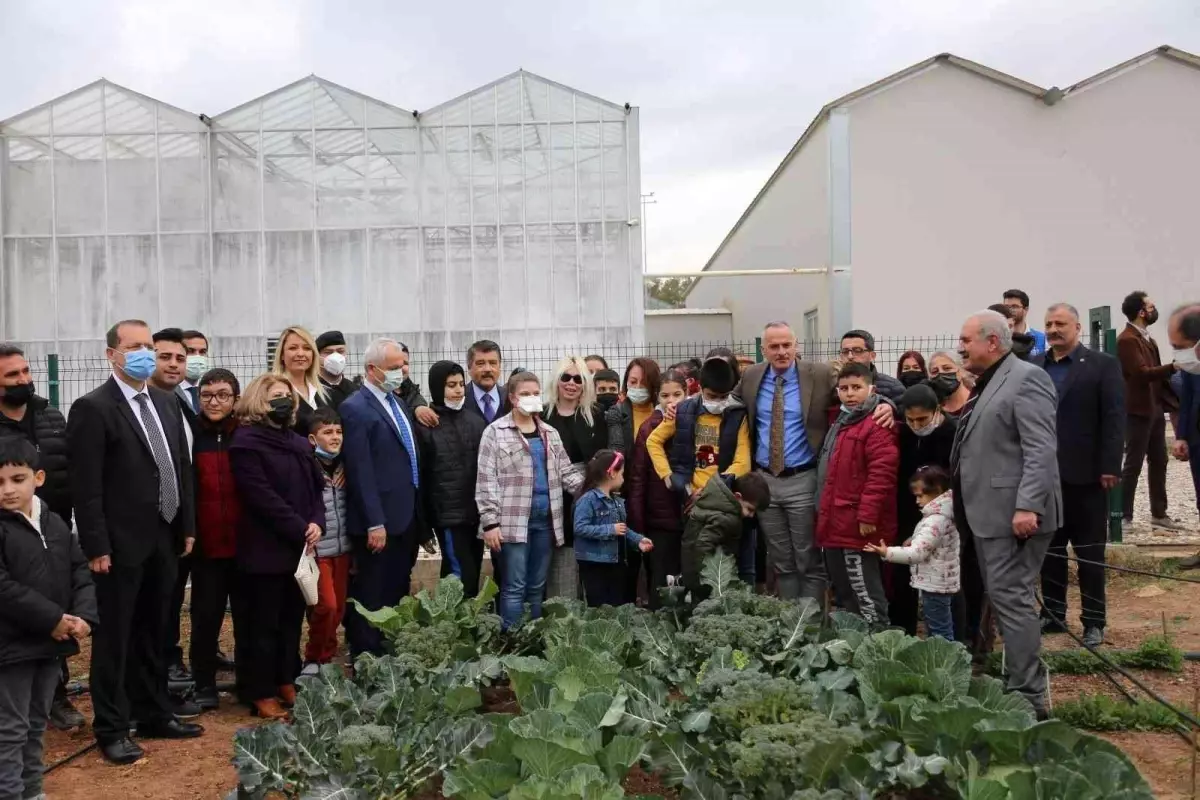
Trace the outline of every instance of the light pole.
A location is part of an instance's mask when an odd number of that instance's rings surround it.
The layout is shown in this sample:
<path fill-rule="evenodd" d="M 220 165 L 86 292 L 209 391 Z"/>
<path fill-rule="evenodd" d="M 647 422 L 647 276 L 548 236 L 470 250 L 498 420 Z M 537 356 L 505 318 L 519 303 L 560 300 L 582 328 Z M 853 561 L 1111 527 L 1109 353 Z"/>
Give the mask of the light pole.
<path fill-rule="evenodd" d="M 654 192 L 641 194 L 641 221 L 643 264 L 643 272 L 645 273 L 648 269 L 648 247 L 647 214 L 647 206 L 657 204 Z"/>

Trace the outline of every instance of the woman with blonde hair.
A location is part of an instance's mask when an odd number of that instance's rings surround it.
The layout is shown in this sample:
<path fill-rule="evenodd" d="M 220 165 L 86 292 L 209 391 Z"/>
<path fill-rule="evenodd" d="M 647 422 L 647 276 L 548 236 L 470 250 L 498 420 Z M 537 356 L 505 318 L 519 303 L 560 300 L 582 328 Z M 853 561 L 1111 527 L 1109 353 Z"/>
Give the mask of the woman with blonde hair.
<path fill-rule="evenodd" d="M 329 405 L 329 396 L 320 379 L 320 361 L 315 339 L 304 327 L 291 326 L 284 329 L 280 334 L 273 358 L 271 372 L 286 379 L 300 401 L 293 429 L 302 436 L 307 436 L 313 412 Z"/>
<path fill-rule="evenodd" d="M 558 363 L 546 391 L 546 406 L 543 416 L 544 420 L 557 431 L 572 463 L 582 472 L 595 453 L 607 447 L 608 432 L 603 413 L 597 404 L 593 377 L 585 358 L 577 356 L 567 356 Z M 546 586 L 547 596 L 577 599 L 579 595 L 579 575 L 573 547 L 573 495 L 564 492 L 563 505 L 563 518 L 565 545 L 554 550 Z"/>
<path fill-rule="evenodd" d="M 296 694 L 294 682 L 300 671 L 299 645 L 306 604 L 293 576 L 303 551 L 316 545 L 326 520 L 323 498 L 324 479 L 308 441 L 293 430 L 300 402 L 287 377 L 265 373 L 252 381 L 234 407 L 239 426 L 233 435 L 229 451 L 230 465 L 242 510 L 237 530 L 236 557 L 239 584 L 246 618 L 237 635 L 245 638 L 236 665 L 240 694 L 258 716 L 278 719 L 287 715 L 283 708 L 294 703 Z"/>

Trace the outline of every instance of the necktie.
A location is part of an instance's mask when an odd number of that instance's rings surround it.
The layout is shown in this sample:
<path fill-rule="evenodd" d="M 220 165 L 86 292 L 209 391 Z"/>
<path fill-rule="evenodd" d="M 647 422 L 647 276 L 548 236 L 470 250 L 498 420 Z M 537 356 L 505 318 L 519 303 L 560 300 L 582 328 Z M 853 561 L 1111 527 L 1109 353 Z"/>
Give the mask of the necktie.
<path fill-rule="evenodd" d="M 198 393 L 198 387 L 192 386 L 187 389 L 190 396 L 193 410 L 198 415 L 201 411 L 200 403 Z"/>
<path fill-rule="evenodd" d="M 769 470 L 772 475 L 778 476 L 785 469 L 784 442 L 784 414 L 785 410 L 784 387 L 784 375 L 776 375 L 769 435 Z"/>
<path fill-rule="evenodd" d="M 165 522 L 171 523 L 175 517 L 179 506 L 179 500 L 175 477 L 174 467 L 168 447 L 149 407 L 150 398 L 145 394 L 139 394 L 134 396 L 139 405 L 141 418 L 159 475 L 160 513 Z"/>
<path fill-rule="evenodd" d="M 483 395 L 484 411 L 484 416 L 487 422 L 490 423 L 494 420 L 494 402 L 490 392 Z"/>
<path fill-rule="evenodd" d="M 414 487 L 419 487 L 419 469 L 413 440 L 395 396 L 389 392 L 387 396 L 388 403 L 394 416 L 402 441 L 403 445 L 409 456 L 413 483 Z"/>

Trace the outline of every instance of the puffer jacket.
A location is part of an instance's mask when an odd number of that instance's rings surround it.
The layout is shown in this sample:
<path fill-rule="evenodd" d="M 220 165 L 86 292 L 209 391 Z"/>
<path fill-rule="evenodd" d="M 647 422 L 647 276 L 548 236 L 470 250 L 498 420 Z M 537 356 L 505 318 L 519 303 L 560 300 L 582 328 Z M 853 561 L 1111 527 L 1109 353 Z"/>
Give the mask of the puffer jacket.
<path fill-rule="evenodd" d="M 97 626 L 99 618 L 94 585 L 86 558 L 66 523 L 43 502 L 35 500 L 33 513 L 40 520 L 40 533 L 20 513 L 0 510 L 0 666 L 73 655 L 80 650 L 74 637 L 60 643 L 50 636 L 65 612 L 80 617 L 93 627 Z"/>
<path fill-rule="evenodd" d="M 236 554 L 237 532 L 242 513 L 241 502 L 234 480 L 229 453 L 233 433 L 237 427 L 237 422 L 232 416 L 221 423 L 214 424 L 201 417 L 197 426 L 193 446 L 197 539 L 195 555 L 202 558 L 213 559 L 233 558 Z"/>
<path fill-rule="evenodd" d="M 640 429 L 626 469 L 626 478 L 623 494 L 628 498 L 627 507 L 630 527 L 645 533 L 652 539 L 661 534 L 679 535 L 683 527 L 679 497 L 665 486 L 663 481 L 657 477 L 646 446 L 647 439 L 663 420 L 663 413 L 657 409 Z"/>
<path fill-rule="evenodd" d="M 889 374 L 877 371 L 872 364 L 871 369 L 874 375 L 876 392 L 898 406 L 905 391 L 905 386 L 895 377 Z"/>
<path fill-rule="evenodd" d="M 627 547 L 636 548 L 644 537 L 629 527 L 623 537 L 616 535 L 615 524 L 627 522 L 625 503 L 621 499 L 608 496 L 598 489 L 591 489 L 580 497 L 574 504 L 574 550 L 577 561 L 614 564 L 627 562 L 621 539 Z"/>
<path fill-rule="evenodd" d="M 855 422 L 838 429 L 825 474 L 825 485 L 819 488 L 816 533 L 816 544 L 823 548 L 845 548 L 859 550 L 868 542 L 893 541 L 896 535 L 897 521 L 896 495 L 899 452 L 895 433 L 876 424 L 869 414 Z M 875 532 L 866 537 L 859 533 L 860 522 L 877 526 Z"/>
<path fill-rule="evenodd" d="M 628 458 L 630 448 L 634 439 L 632 404 L 628 399 L 616 404 L 606 412 L 604 418 L 608 428 L 608 447 L 620 453 Z"/>
<path fill-rule="evenodd" d="M 953 519 L 953 492 L 947 491 L 928 503 L 922 510 L 923 517 L 909 542 L 904 546 L 888 548 L 887 561 L 894 563 L 911 565 L 911 586 L 922 591 L 941 594 L 955 594 L 961 589 L 960 570 L 960 548 L 959 535 Z"/>
<path fill-rule="evenodd" d="M 316 546 L 316 557 L 321 558 L 333 558 L 351 552 L 351 543 L 346 526 L 346 503 L 345 472 L 340 457 L 329 463 L 318 457 L 318 461 L 324 478 L 323 500 L 325 511 L 325 525 L 322 535 Z"/>
<path fill-rule="evenodd" d="M 37 496 L 41 499 L 70 526 L 72 518 L 72 505 L 69 478 L 69 462 L 65 418 L 59 410 L 50 405 L 48 399 L 34 395 L 26 406 L 26 415 L 32 415 L 31 436 L 27 435 L 25 424 L 14 421 L 0 413 L 0 439 L 17 438 L 28 438 L 40 454 L 40 467 L 46 474 L 44 485 L 37 490 Z"/>
<path fill-rule="evenodd" d="M 479 514 L 475 501 L 479 448 L 487 424 L 481 415 L 465 410 L 455 411 L 441 404 L 431 406 L 439 417 L 439 424 L 435 427 L 415 426 L 420 446 L 423 474 L 421 480 L 425 511 L 430 525 L 439 530 L 455 527 L 472 527 L 478 524 Z"/>
<path fill-rule="evenodd" d="M 700 572 L 705 559 L 721 548 L 727 555 L 737 557 L 743 530 L 742 505 L 724 480 L 710 480 L 699 494 L 685 524 L 682 545 L 682 567 L 685 586 L 693 589 L 700 586 Z"/>

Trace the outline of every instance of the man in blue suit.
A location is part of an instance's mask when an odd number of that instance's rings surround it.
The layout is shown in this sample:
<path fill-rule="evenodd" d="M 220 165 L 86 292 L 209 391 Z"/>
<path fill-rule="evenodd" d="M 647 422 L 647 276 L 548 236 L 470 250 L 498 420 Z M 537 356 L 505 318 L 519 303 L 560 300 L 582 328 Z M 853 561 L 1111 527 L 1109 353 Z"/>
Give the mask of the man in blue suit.
<path fill-rule="evenodd" d="M 370 344 L 365 353 L 365 380 L 362 386 L 339 406 L 344 431 L 343 456 L 348 494 L 347 528 L 353 540 L 356 571 L 348 594 L 370 610 L 396 605 L 410 590 L 411 573 L 419 544 L 429 536 L 419 508 L 419 469 L 415 422 L 408 406 L 395 393 L 404 379 L 407 356 L 398 341 L 381 337 Z M 384 652 L 380 634 L 349 606 L 345 624 L 351 655 Z"/>
<path fill-rule="evenodd" d="M 1175 441 L 1171 452 L 1178 460 L 1188 460 L 1193 479 L 1196 503 L 1200 506 L 1200 303 L 1187 303 L 1175 310 L 1169 319 L 1168 334 L 1173 352 L 1173 361 L 1177 369 L 1171 380 L 1172 385 L 1180 399 L 1180 411 L 1175 420 Z M 1200 568 L 1200 552 L 1183 560 L 1179 565 L 1186 569 Z"/>

